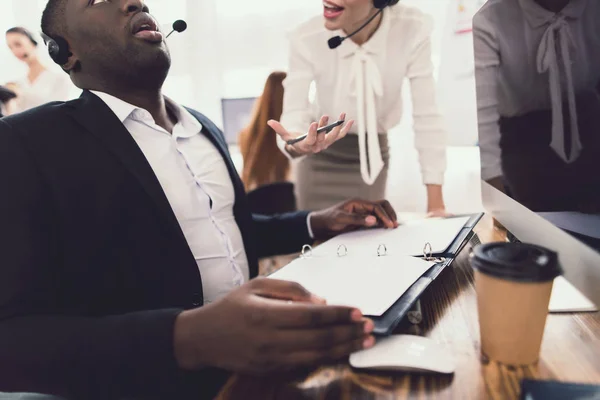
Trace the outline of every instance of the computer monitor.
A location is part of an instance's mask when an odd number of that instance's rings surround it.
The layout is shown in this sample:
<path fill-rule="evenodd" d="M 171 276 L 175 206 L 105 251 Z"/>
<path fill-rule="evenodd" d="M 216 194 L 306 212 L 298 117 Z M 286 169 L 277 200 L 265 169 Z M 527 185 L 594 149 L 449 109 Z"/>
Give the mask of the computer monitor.
<path fill-rule="evenodd" d="M 230 98 L 222 99 L 223 127 L 225 136 L 228 144 L 237 144 L 239 132 L 246 127 L 250 120 L 255 102 L 257 98 L 251 97 L 249 98 Z"/>
<path fill-rule="evenodd" d="M 474 46 L 479 142 L 481 153 L 482 193 L 485 208 L 519 240 L 541 245 L 558 252 L 567 279 L 600 306 L 600 2 L 575 0 L 552 1 L 548 0 L 489 0 L 474 17 Z"/>

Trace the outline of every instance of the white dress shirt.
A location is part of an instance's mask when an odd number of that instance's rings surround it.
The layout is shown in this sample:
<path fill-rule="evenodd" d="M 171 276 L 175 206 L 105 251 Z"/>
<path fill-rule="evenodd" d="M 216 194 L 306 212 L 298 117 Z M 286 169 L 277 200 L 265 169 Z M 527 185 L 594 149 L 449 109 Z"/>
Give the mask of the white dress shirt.
<path fill-rule="evenodd" d="M 581 152 L 581 144 L 577 123 L 575 96 L 579 91 L 594 89 L 600 80 L 600 0 L 573 0 L 559 13 L 550 12 L 532 0 L 489 0 L 474 18 L 474 37 L 479 130 L 482 166 L 482 178 L 488 180 L 502 175 L 499 118 L 519 116 L 534 111 L 552 109 L 552 132 L 551 147 L 567 163 L 575 161 Z M 563 121 L 566 117 L 563 113 L 563 106 L 566 102 L 570 119 L 572 136 L 571 153 L 567 154 L 564 143 Z"/>
<path fill-rule="evenodd" d="M 415 137 L 415 144 L 419 154 L 424 184 L 442 184 L 446 165 L 446 135 L 436 102 L 436 87 L 433 75 L 430 37 L 432 29 L 432 20 L 417 9 L 399 4 L 385 9 L 379 28 L 367 42 L 360 47 L 349 39 L 335 50 L 328 49 L 327 40 L 336 35 L 345 35 L 342 31 L 332 32 L 324 27 L 323 17 L 319 16 L 303 24 L 292 33 L 288 78 L 284 81 L 285 90 L 282 123 L 289 131 L 298 133 L 305 132 L 311 123 L 326 115 L 335 118 L 342 112 L 347 112 L 347 120 L 354 119 L 356 123 L 351 133 L 358 134 L 362 178 L 368 184 L 373 184 L 383 167 L 383 163 L 377 135 L 388 131 L 399 124 L 403 115 L 402 90 L 405 78 L 410 81 L 412 96 Z M 316 102 L 310 105 L 308 94 L 312 81 L 316 87 Z M 280 148 L 284 150 L 285 144 L 279 139 Z M 367 169 L 367 156 L 372 170 Z"/>
<path fill-rule="evenodd" d="M 150 113 L 105 93 L 93 92 L 105 102 L 123 123 L 147 159 L 161 185 L 179 223 L 200 270 L 205 303 L 214 302 L 249 280 L 248 261 L 240 230 L 235 220 L 233 210 L 235 198 L 233 185 L 223 158 L 215 146 L 201 133 L 202 127 L 198 120 L 182 107 L 167 99 L 167 106 L 177 117 L 178 121 L 171 134 L 156 124 Z"/>
<path fill-rule="evenodd" d="M 69 100 L 71 93 L 75 88 L 72 82 L 67 74 L 63 72 L 57 72 L 48 70 L 44 70 L 36 79 L 33 83 L 26 77 L 16 82 L 20 94 L 16 100 L 16 106 L 14 112 L 22 112 L 40 106 L 49 102 L 58 101 L 64 101 Z"/>

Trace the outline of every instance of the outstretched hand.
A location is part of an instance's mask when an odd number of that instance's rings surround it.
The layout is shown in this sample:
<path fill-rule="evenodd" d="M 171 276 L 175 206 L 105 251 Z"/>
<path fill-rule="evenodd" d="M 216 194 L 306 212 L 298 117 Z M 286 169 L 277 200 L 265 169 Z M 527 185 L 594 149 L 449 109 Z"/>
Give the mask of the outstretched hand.
<path fill-rule="evenodd" d="M 313 123 L 310 125 L 306 139 L 292 145 L 286 144 L 286 151 L 290 154 L 295 157 L 318 153 L 326 149 L 334 143 L 346 136 L 354 124 L 353 119 L 337 127 L 327 134 L 324 133 L 318 134 L 317 129 L 327 126 L 329 122 L 329 116 L 323 116 L 318 123 Z M 300 134 L 291 133 L 279 122 L 271 119 L 268 124 L 286 143 L 302 135 Z M 340 116 L 340 120 L 345 120 L 346 115 L 343 112 Z"/>

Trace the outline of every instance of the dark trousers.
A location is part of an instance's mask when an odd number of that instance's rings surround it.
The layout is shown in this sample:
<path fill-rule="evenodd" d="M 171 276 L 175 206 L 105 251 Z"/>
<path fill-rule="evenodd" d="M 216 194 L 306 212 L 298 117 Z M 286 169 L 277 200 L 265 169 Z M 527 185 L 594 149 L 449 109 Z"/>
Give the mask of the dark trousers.
<path fill-rule="evenodd" d="M 571 164 L 565 163 L 550 146 L 552 127 L 552 110 L 537 111 L 518 117 L 500 119 L 502 162 L 502 167 L 506 185 L 512 197 L 535 212 L 564 211 L 574 211 L 600 213 L 600 96 L 595 91 L 577 96 L 577 109 L 579 130 L 583 146 L 583 150 L 579 158 Z M 568 113 L 565 111 L 565 139 L 568 144 L 571 133 Z"/>

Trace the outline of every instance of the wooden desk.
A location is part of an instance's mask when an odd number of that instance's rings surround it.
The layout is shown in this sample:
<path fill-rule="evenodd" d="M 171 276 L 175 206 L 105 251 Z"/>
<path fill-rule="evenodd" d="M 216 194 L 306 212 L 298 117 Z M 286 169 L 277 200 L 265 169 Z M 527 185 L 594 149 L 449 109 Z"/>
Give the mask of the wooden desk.
<path fill-rule="evenodd" d="M 400 329 L 398 333 L 418 334 L 430 337 L 444 344 L 456 354 L 458 367 L 454 376 L 429 375 L 400 373 L 390 374 L 365 373 L 353 371 L 347 363 L 320 368 L 310 373 L 286 378 L 259 378 L 235 376 L 228 382 L 219 399 L 280 399 L 284 400 L 305 399 L 459 399 L 515 399 L 519 397 L 521 379 L 529 378 L 600 384 L 600 314 L 549 315 L 547 322 L 540 364 L 527 368 L 511 369 L 481 360 L 479 331 L 473 273 L 467 259 L 470 248 L 466 248 L 451 268 L 447 269 L 432 285 L 422 297 L 424 320 L 420 326 Z M 493 227 L 491 219 L 486 216 L 476 228 L 482 242 L 498 241 L 505 237 L 505 233 Z"/>

